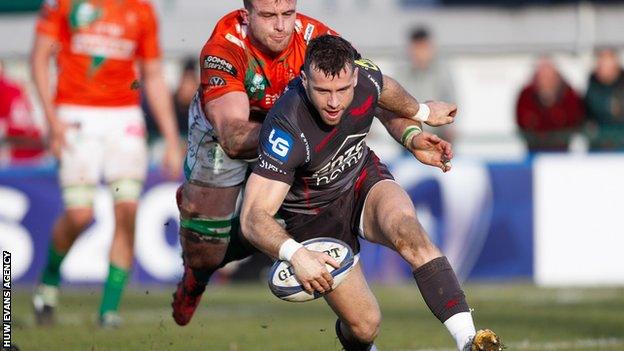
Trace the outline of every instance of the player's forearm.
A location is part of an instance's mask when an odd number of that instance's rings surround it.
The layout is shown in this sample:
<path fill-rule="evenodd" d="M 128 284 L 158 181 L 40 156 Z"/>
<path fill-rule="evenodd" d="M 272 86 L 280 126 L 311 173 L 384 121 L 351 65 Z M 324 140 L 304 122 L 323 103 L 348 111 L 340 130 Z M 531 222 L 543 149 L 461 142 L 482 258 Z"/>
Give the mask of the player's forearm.
<path fill-rule="evenodd" d="M 402 139 L 407 127 L 412 126 L 416 126 L 422 129 L 422 125 L 421 122 L 401 117 L 396 114 L 386 110 L 379 109 L 376 114 L 377 117 L 384 126 L 390 135 L 399 143 L 403 143 Z"/>
<path fill-rule="evenodd" d="M 420 106 L 418 101 L 410 94 L 397 82 L 393 79 L 385 75 L 383 77 L 383 86 L 379 102 L 379 106 L 400 116 L 410 118 L 418 113 Z"/>
<path fill-rule="evenodd" d="M 153 116 L 165 141 L 172 144 L 177 144 L 179 140 L 178 125 L 174 116 L 172 100 L 160 70 L 153 70 L 155 71 L 145 73 L 144 82 L 144 87 L 147 99 L 153 113 Z"/>
<path fill-rule="evenodd" d="M 278 258 L 281 245 L 287 240 L 291 238 L 283 228 L 279 224 L 272 215 L 264 210 L 253 208 L 242 212 L 241 219 L 243 234 L 247 240 L 257 248 L 266 254 L 274 258 Z"/>
<path fill-rule="evenodd" d="M 257 157 L 258 144 L 259 140 L 259 135 L 262 124 L 258 122 L 250 121 L 236 120 L 227 123 L 229 124 L 225 127 L 221 135 L 218 136 L 218 140 L 221 146 L 229 157 L 235 159 L 252 159 Z"/>

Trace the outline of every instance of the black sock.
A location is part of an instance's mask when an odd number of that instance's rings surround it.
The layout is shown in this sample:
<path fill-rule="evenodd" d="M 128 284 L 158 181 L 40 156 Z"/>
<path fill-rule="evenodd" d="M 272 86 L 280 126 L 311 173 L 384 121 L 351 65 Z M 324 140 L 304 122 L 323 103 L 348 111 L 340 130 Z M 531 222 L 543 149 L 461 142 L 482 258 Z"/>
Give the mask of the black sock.
<path fill-rule="evenodd" d="M 434 259 L 415 270 L 413 274 L 425 302 L 432 312 L 441 322 L 445 322 L 449 318 L 454 315 L 461 312 L 469 312 L 469 308 L 462 290 L 454 272 L 446 257 L 440 257 Z"/>
<path fill-rule="evenodd" d="M 345 351 L 367 351 L 371 350 L 374 344 L 372 343 L 363 343 L 357 340 L 347 339 L 343 333 L 341 327 L 341 322 L 339 318 L 336 322 L 335 327 L 336 334 L 339 340 Z"/>
<path fill-rule="evenodd" d="M 199 284 L 206 285 L 208 282 L 211 276 L 214 271 L 212 270 L 191 269 L 192 272 L 195 279 Z"/>

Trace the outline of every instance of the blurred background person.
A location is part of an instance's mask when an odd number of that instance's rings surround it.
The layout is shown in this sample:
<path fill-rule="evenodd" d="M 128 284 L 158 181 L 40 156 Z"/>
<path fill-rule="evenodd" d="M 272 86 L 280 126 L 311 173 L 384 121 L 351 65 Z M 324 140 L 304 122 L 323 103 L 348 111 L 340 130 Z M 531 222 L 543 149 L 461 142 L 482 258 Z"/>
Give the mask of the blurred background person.
<path fill-rule="evenodd" d="M 410 93 L 421 101 L 437 100 L 457 103 L 453 81 L 447 61 L 438 54 L 434 40 L 428 28 L 421 26 L 417 26 L 409 33 L 409 42 L 407 46 L 407 52 L 409 60 L 408 64 L 400 66 L 394 76 Z M 448 125 L 429 131 L 452 143 L 454 138 L 454 125 Z M 426 125 L 424 129 L 428 129 Z"/>
<path fill-rule="evenodd" d="M 582 100 L 570 85 L 563 78 L 550 58 L 542 57 L 537 61 L 532 79 L 522 90 L 518 98 L 516 108 L 516 120 L 529 152 L 554 151 L 567 151 L 571 137 L 579 128 L 584 117 L 584 109 Z"/>
<path fill-rule="evenodd" d="M 172 93 L 173 105 L 178 127 L 178 132 L 181 141 L 180 148 L 183 154 L 186 150 L 186 143 L 188 132 L 188 112 L 190 104 L 199 84 L 196 58 L 190 57 L 183 59 L 181 65 L 181 70 L 176 88 Z M 141 107 L 143 111 L 148 138 L 147 137 L 151 160 L 156 160 L 161 159 L 165 151 L 166 143 L 163 139 L 154 116 L 149 101 L 143 92 L 141 95 Z"/>
<path fill-rule="evenodd" d="M 61 263 L 77 238 L 91 223 L 94 215 L 93 202 L 96 188 L 102 176 L 113 194 L 115 223 L 113 239 L 110 251 L 109 273 L 105 283 L 98 319 L 101 326 L 107 328 L 118 327 L 122 321 L 117 311 L 133 262 L 136 213 L 148 165 L 143 116 L 139 104 L 139 89 L 143 87 L 167 145 L 163 163 L 172 179 L 179 177 L 181 170 L 181 155 L 179 138 L 171 101 L 163 76 L 156 18 L 151 3 L 137 0 L 117 1 L 79 1 L 62 0 L 44 2 L 36 27 L 36 36 L 31 55 L 32 73 L 45 115 L 50 127 L 51 150 L 60 163 L 59 176 L 65 210 L 54 225 L 46 265 L 33 298 L 37 324 L 53 324 L 54 309 L 57 305 Z M 55 99 L 49 87 L 53 78 L 48 63 L 55 57 L 59 73 Z"/>
<path fill-rule="evenodd" d="M 0 163 L 5 164 L 15 164 L 29 162 L 35 162 L 41 159 L 44 154 L 43 133 L 41 129 L 37 124 L 34 118 L 31 105 L 27 95 L 19 84 L 8 79 L 4 73 L 4 63 L 0 60 Z"/>
<path fill-rule="evenodd" d="M 590 150 L 597 151 L 624 150 L 624 74 L 616 50 L 612 48 L 597 49 L 595 67 L 589 78 L 588 88 L 585 97 L 585 102 L 587 110 L 588 132 L 590 144 Z"/>
<path fill-rule="evenodd" d="M 199 73 L 197 70 L 197 59 L 193 57 L 188 57 L 183 61 L 182 70 L 176 90 L 174 91 L 173 98 L 174 108 L 180 133 L 184 140 L 187 140 L 188 128 L 188 119 L 189 107 L 199 85 Z"/>

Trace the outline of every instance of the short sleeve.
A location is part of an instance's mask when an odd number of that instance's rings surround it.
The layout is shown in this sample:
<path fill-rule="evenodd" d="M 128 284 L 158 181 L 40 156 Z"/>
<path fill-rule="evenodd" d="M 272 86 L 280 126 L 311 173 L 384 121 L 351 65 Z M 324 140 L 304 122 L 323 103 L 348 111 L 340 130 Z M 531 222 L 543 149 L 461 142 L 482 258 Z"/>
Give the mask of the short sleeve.
<path fill-rule="evenodd" d="M 283 182 L 289 184 L 293 183 L 297 168 L 305 162 L 306 152 L 305 147 L 300 137 L 301 133 L 291 126 L 285 118 L 273 113 L 267 117 L 264 123 L 260 134 L 259 145 L 258 160 L 253 169 L 254 173 L 266 178 Z"/>
<path fill-rule="evenodd" d="M 137 51 L 137 56 L 143 60 L 158 59 L 161 55 L 161 51 L 159 43 L 158 26 L 157 18 L 153 8 L 150 3 L 143 3 L 143 10 L 141 14 L 142 23 L 141 32 L 141 38 L 139 39 Z"/>
<path fill-rule="evenodd" d="M 57 40 L 60 40 L 60 36 L 63 18 L 63 6 L 64 4 L 62 0 L 51 0 L 49 1 L 44 1 L 40 11 L 36 26 L 36 33 L 52 37 Z"/>
<path fill-rule="evenodd" d="M 204 48 L 200 57 L 200 75 L 201 81 L 202 99 L 204 103 L 215 99 L 227 93 L 235 91 L 246 92 L 244 81 L 245 68 L 240 57 L 238 57 L 239 50 L 237 48 L 229 47 L 224 44 L 214 43 L 209 42 Z"/>

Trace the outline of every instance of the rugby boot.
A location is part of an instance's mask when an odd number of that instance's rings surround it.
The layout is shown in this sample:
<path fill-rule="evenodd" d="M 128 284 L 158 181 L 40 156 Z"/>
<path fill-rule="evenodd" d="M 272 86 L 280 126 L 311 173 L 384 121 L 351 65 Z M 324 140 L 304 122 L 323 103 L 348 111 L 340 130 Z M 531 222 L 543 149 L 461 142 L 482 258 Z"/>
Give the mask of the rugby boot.
<path fill-rule="evenodd" d="M 471 341 L 465 345 L 463 351 L 500 351 L 504 349 L 504 347 L 498 336 L 492 331 L 488 329 L 477 330 L 476 334 Z"/>
<path fill-rule="evenodd" d="M 199 304 L 207 283 L 197 281 L 194 276 L 193 271 L 188 266 L 184 265 L 184 273 L 182 279 L 177 285 L 177 290 L 173 293 L 172 310 L 172 314 L 173 318 L 178 325 L 183 326 L 189 323 L 196 309 Z"/>
<path fill-rule="evenodd" d="M 55 324 L 55 316 L 54 312 L 58 302 L 59 287 L 41 284 L 35 289 L 32 300 L 33 307 L 35 315 L 35 321 L 38 326 L 51 326 Z"/>

